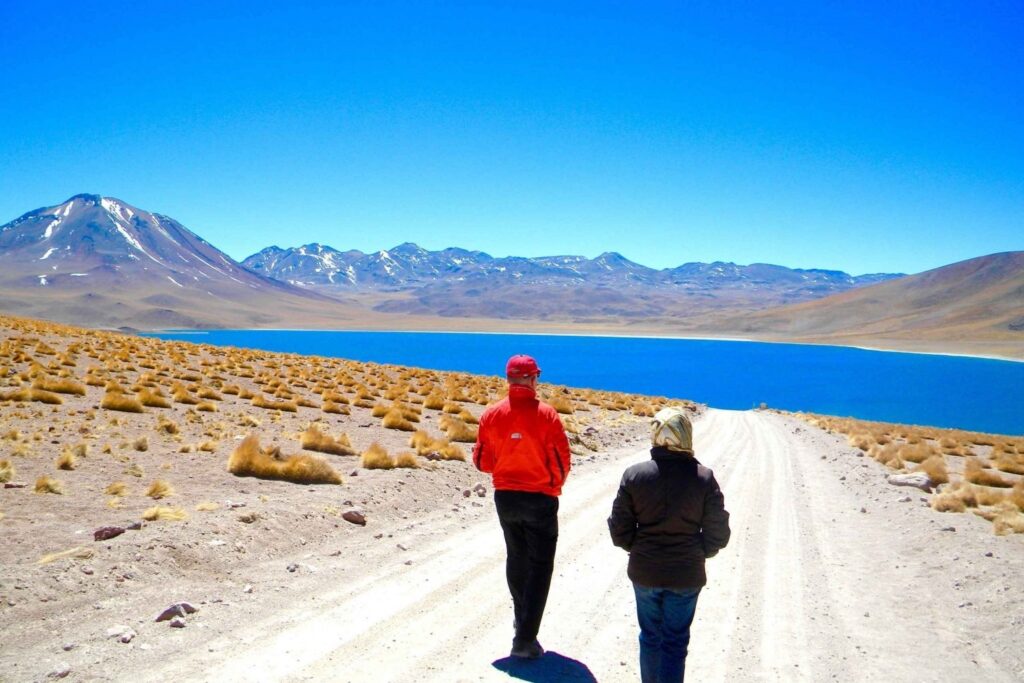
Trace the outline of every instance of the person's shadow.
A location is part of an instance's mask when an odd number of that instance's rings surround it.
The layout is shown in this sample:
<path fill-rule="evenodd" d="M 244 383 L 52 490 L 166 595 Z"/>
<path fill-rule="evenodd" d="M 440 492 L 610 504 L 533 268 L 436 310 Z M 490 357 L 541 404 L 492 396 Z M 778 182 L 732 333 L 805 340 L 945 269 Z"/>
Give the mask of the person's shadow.
<path fill-rule="evenodd" d="M 549 650 L 538 659 L 527 659 L 512 657 L 506 657 L 492 662 L 493 667 L 508 674 L 512 678 L 533 683 L 558 683 L 564 681 L 578 681 L 584 683 L 597 683 L 597 680 L 586 665 L 579 661 Z"/>

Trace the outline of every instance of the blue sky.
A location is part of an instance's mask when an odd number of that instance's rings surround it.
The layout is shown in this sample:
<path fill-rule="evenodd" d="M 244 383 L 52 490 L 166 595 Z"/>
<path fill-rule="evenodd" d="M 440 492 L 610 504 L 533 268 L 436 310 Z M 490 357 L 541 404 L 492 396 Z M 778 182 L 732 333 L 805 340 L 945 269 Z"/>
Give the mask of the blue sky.
<path fill-rule="evenodd" d="M 175 218 L 238 260 L 269 244 L 292 246 L 317 241 L 342 249 L 378 250 L 409 240 L 431 249 L 460 246 L 497 255 L 597 254 L 613 250 L 647 266 L 667 267 L 690 261 L 764 262 L 865 272 L 916 272 L 978 255 L 1024 248 L 1024 9 L 1020 2 L 837 3 L 261 2 L 40 2 L 0 3 L 0 223 L 80 192 L 102 193 Z"/>

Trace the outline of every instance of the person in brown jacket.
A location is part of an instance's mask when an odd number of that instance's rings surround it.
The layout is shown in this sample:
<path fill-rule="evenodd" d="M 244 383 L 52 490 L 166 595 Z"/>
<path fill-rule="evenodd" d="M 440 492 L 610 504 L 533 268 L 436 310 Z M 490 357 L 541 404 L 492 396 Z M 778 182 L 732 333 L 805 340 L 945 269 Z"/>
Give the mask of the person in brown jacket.
<path fill-rule="evenodd" d="M 683 411 L 675 408 L 664 408 L 653 418 L 651 459 L 628 468 L 623 475 L 608 522 L 612 543 L 630 552 L 627 573 L 634 586 L 640 630 L 640 666 L 642 683 L 678 683 L 683 680 L 691 626 L 700 589 L 706 584 L 705 561 L 727 545 L 730 536 L 729 515 L 724 506 L 724 498 L 712 471 L 698 462 L 693 453 L 691 424 Z"/>
<path fill-rule="evenodd" d="M 540 370 L 535 360 L 525 354 L 509 358 L 506 368 L 509 396 L 485 410 L 480 419 L 477 439 L 473 451 L 473 461 L 478 470 L 492 474 L 495 506 L 506 544 L 506 578 L 513 601 L 515 634 L 510 655 L 514 657 L 534 659 L 545 653 L 537 638 L 550 586 L 558 535 L 558 498 L 570 468 L 570 451 L 564 428 L 555 409 L 535 397 Z"/>

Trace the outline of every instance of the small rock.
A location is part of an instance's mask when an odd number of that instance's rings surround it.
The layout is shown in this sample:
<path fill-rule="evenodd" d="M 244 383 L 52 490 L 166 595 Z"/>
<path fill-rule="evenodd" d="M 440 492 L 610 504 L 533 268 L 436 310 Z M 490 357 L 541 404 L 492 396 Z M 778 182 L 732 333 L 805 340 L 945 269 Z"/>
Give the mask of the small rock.
<path fill-rule="evenodd" d="M 990 557 L 990 558 L 994 556 L 993 554 L 994 553 L 990 551 L 985 553 L 985 557 Z"/>
<path fill-rule="evenodd" d="M 464 498 L 468 498 L 471 496 L 471 492 L 472 493 L 470 489 L 466 489 L 462 491 L 462 494 Z"/>
<path fill-rule="evenodd" d="M 106 634 L 106 638 L 116 638 L 130 629 L 125 625 L 116 625 L 107 629 Z"/>
<path fill-rule="evenodd" d="M 87 566 L 82 566 L 81 569 L 82 573 L 86 575 L 93 575 L 94 573 L 94 569 L 90 566 L 85 565 Z"/>
<path fill-rule="evenodd" d="M 93 532 L 94 541 L 102 541 L 112 539 L 122 534 L 126 531 L 123 527 L 113 526 L 105 526 L 97 529 Z"/>
<path fill-rule="evenodd" d="M 249 524 L 253 523 L 259 519 L 259 515 L 255 512 L 251 512 L 240 515 L 237 519 L 243 523 Z"/>
<path fill-rule="evenodd" d="M 136 637 L 137 633 L 132 629 L 128 629 L 128 630 L 121 634 L 118 639 L 120 642 L 125 644 L 129 643 Z"/>
<path fill-rule="evenodd" d="M 861 507 L 860 509 L 860 513 L 867 513 L 867 511 L 865 507 Z"/>
<path fill-rule="evenodd" d="M 225 505 L 229 509 L 236 509 L 246 507 L 246 503 L 242 502 L 236 502 L 226 501 Z"/>
<path fill-rule="evenodd" d="M 408 549 L 407 547 L 402 544 L 398 543 L 400 544 L 396 544 L 396 546 L 399 550 L 403 551 L 407 551 Z"/>
<path fill-rule="evenodd" d="M 359 510 L 348 510 L 341 515 L 344 520 L 356 525 L 365 526 L 367 522 L 365 517 Z"/>
<path fill-rule="evenodd" d="M 144 523 L 141 521 L 136 521 L 128 524 L 124 527 L 126 530 L 131 530 L 135 531 L 143 529 Z"/>
<path fill-rule="evenodd" d="M 289 563 L 286 568 L 288 572 L 293 573 L 297 571 L 299 566 L 295 563 Z"/>
<path fill-rule="evenodd" d="M 160 613 L 155 620 L 157 622 L 167 621 L 175 617 L 184 617 L 185 615 L 195 613 L 199 609 L 186 602 L 180 602 L 171 605 Z"/>
<path fill-rule="evenodd" d="M 904 503 L 912 502 L 912 498 L 909 496 L 905 496 L 898 499 L 897 502 Z"/>
<path fill-rule="evenodd" d="M 408 566 L 413 564 L 413 562 L 412 560 L 408 560 L 404 562 L 405 563 L 403 564 Z"/>
<path fill-rule="evenodd" d="M 23 482 L 4 482 L 4 489 L 15 489 L 26 488 L 27 484 Z"/>
<path fill-rule="evenodd" d="M 251 584 L 247 584 L 243 589 L 243 593 L 250 594 L 253 592 L 253 587 Z"/>
<path fill-rule="evenodd" d="M 173 628 L 183 628 L 187 625 L 183 617 L 175 617 L 170 620 L 169 626 Z"/>
<path fill-rule="evenodd" d="M 956 528 L 952 526 L 946 526 L 941 529 L 941 531 L 948 532 L 956 532 Z"/>
<path fill-rule="evenodd" d="M 899 486 L 908 486 L 917 488 L 927 492 L 932 491 L 933 483 L 927 474 L 919 472 L 911 473 L 893 474 L 887 475 L 887 482 L 892 485 Z"/>
<path fill-rule="evenodd" d="M 67 643 L 62 646 L 62 650 L 66 652 L 73 650 L 78 645 L 75 643 Z"/>
<path fill-rule="evenodd" d="M 359 475 L 359 470 L 352 470 L 348 476 L 355 477 Z"/>
<path fill-rule="evenodd" d="M 47 674 L 47 678 L 54 679 L 62 679 L 68 676 L 71 672 L 71 666 L 65 663 L 61 663 L 53 670 Z"/>
<path fill-rule="evenodd" d="M 479 497 L 485 497 L 487 492 L 486 488 L 483 484 L 478 483 L 474 486 L 473 490 L 477 495 Z"/>

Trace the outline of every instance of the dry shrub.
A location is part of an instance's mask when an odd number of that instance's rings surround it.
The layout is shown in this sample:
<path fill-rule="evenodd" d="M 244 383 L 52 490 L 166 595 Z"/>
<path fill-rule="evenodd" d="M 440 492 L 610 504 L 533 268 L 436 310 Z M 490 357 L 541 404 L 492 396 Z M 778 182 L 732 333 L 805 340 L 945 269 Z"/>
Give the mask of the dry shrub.
<path fill-rule="evenodd" d="M 863 451 L 868 451 L 875 441 L 871 434 L 861 432 L 863 433 L 851 433 L 847 438 L 848 444 L 853 447 L 858 448 Z"/>
<path fill-rule="evenodd" d="M 1011 488 L 1014 484 L 1013 482 L 992 471 L 983 469 L 979 461 L 975 458 L 970 458 L 965 462 L 964 471 L 964 478 L 969 482 L 981 485 L 1003 488 Z"/>
<path fill-rule="evenodd" d="M 148 437 L 144 436 L 140 436 L 134 440 L 132 445 L 135 451 L 144 452 L 149 449 L 149 444 Z"/>
<path fill-rule="evenodd" d="M 899 447 L 899 458 L 906 462 L 921 463 L 936 455 L 935 449 L 929 444 L 921 442 L 916 444 L 906 444 Z"/>
<path fill-rule="evenodd" d="M 144 388 L 137 393 L 138 400 L 143 406 L 168 409 L 172 407 L 172 403 L 166 398 L 160 395 L 156 392 L 148 388 Z"/>
<path fill-rule="evenodd" d="M 10 481 L 14 476 L 15 472 L 15 468 L 10 460 L 5 459 L 0 461 L 0 483 L 5 483 Z"/>
<path fill-rule="evenodd" d="M 161 417 L 155 429 L 160 433 L 171 435 L 178 434 L 180 430 L 177 424 L 165 418 Z"/>
<path fill-rule="evenodd" d="M 1024 475 L 1024 459 L 1017 457 L 1015 458 L 1005 453 L 998 453 L 993 460 L 993 466 L 997 469 L 1004 472 L 1019 475 Z"/>
<path fill-rule="evenodd" d="M 182 521 L 187 519 L 188 515 L 186 511 L 180 508 L 158 506 L 154 506 L 145 510 L 142 515 L 142 519 L 148 521 Z"/>
<path fill-rule="evenodd" d="M 210 401 L 204 401 L 196 404 L 195 410 L 203 412 L 217 412 L 216 404 Z"/>
<path fill-rule="evenodd" d="M 105 494 L 115 496 L 123 496 L 127 491 L 127 486 L 124 482 L 116 481 L 106 487 Z"/>
<path fill-rule="evenodd" d="M 547 401 L 558 413 L 568 415 L 574 414 L 574 407 L 570 398 L 563 396 L 556 396 L 551 398 Z"/>
<path fill-rule="evenodd" d="M 402 411 L 398 408 L 390 408 L 383 417 L 382 424 L 385 428 L 391 429 L 395 429 L 403 431 L 415 431 L 415 426 L 403 416 Z"/>
<path fill-rule="evenodd" d="M 174 491 L 173 487 L 167 482 L 163 480 L 154 480 L 151 484 L 145 491 L 145 495 L 156 500 L 158 500 L 173 495 Z"/>
<path fill-rule="evenodd" d="M 444 429 L 449 440 L 453 441 L 471 443 L 475 442 L 477 437 L 477 430 L 456 417 L 445 415 L 440 422 L 440 426 Z"/>
<path fill-rule="evenodd" d="M 415 454 L 408 451 L 403 451 L 396 455 L 395 460 L 395 468 L 419 468 L 419 463 Z"/>
<path fill-rule="evenodd" d="M 304 484 L 324 483 L 329 484 L 342 484 L 342 478 L 323 457 L 304 454 L 282 456 L 276 451 L 270 454 L 260 449 L 258 437 L 253 434 L 246 437 L 232 453 L 228 461 L 228 471 L 237 476 L 246 476 L 287 481 Z"/>
<path fill-rule="evenodd" d="M 144 408 L 141 402 L 137 399 L 128 395 L 118 392 L 107 392 L 101 402 L 101 408 L 105 409 L 125 412 L 140 413 L 144 413 Z"/>
<path fill-rule="evenodd" d="M 961 498 L 954 492 L 945 491 L 933 496 L 931 502 L 931 507 L 938 512 L 964 512 L 967 506 Z"/>
<path fill-rule="evenodd" d="M 995 516 L 993 520 L 993 530 L 996 535 L 1004 535 L 1012 533 L 1024 533 L 1024 514 L 1015 509 L 1004 509 Z"/>
<path fill-rule="evenodd" d="M 221 393 L 229 395 L 235 395 L 237 396 L 240 392 L 240 388 L 238 385 L 230 384 L 225 384 L 221 389 Z"/>
<path fill-rule="evenodd" d="M 68 378 L 51 379 L 46 377 L 41 376 L 36 378 L 33 384 L 33 388 L 49 392 L 82 396 L 86 396 L 86 386 L 72 379 Z"/>
<path fill-rule="evenodd" d="M 374 404 L 371 410 L 371 415 L 374 417 L 383 417 L 388 414 L 391 408 L 385 404 L 379 403 Z"/>
<path fill-rule="evenodd" d="M 449 400 L 444 403 L 442 409 L 443 412 L 449 414 L 457 414 L 463 410 L 463 407 L 459 403 Z"/>
<path fill-rule="evenodd" d="M 361 454 L 361 466 L 366 469 L 391 469 L 395 467 L 395 462 L 383 447 L 375 441 L 368 449 Z"/>
<path fill-rule="evenodd" d="M 949 477 L 945 459 L 940 455 L 933 455 L 918 464 L 913 471 L 919 471 L 928 475 L 933 485 L 943 484 L 949 482 Z"/>
<path fill-rule="evenodd" d="M 1007 495 L 1007 500 L 1016 506 L 1020 511 L 1024 512 L 1024 480 L 1020 480 L 1014 485 L 1012 489 Z"/>
<path fill-rule="evenodd" d="M 0 394 L 0 400 L 20 402 L 39 402 L 54 405 L 63 405 L 63 398 L 58 394 L 38 388 L 23 388 L 4 394 Z"/>
<path fill-rule="evenodd" d="M 297 412 L 298 408 L 297 404 L 293 401 L 273 401 L 268 399 L 261 395 L 256 395 L 252 401 L 252 405 L 259 408 L 289 412 Z"/>
<path fill-rule="evenodd" d="M 466 423 L 474 425 L 479 424 L 479 421 L 477 417 L 467 410 L 464 409 L 458 413 L 458 417 Z"/>
<path fill-rule="evenodd" d="M 223 399 L 221 395 L 215 390 L 209 387 L 201 387 L 197 393 L 198 397 L 201 399 L 216 401 L 222 401 Z"/>
<path fill-rule="evenodd" d="M 212 453 L 215 452 L 219 445 L 219 442 L 215 440 L 210 439 L 206 440 L 199 444 L 198 449 L 200 451 Z"/>
<path fill-rule="evenodd" d="M 36 563 L 42 565 L 49 564 L 59 559 L 70 557 L 77 559 L 91 559 L 94 555 L 94 551 L 90 548 L 84 546 L 80 546 L 71 549 L 55 553 L 48 554 L 41 557 Z"/>
<path fill-rule="evenodd" d="M 180 403 L 188 405 L 194 405 L 199 403 L 199 399 L 192 395 L 187 388 L 179 386 L 180 387 L 175 388 L 172 394 L 174 401 Z"/>
<path fill-rule="evenodd" d="M 322 409 L 324 413 L 333 414 L 349 415 L 351 411 L 347 403 L 338 403 L 331 401 L 325 401 L 323 404 Z"/>
<path fill-rule="evenodd" d="M 441 410 L 445 404 L 445 400 L 442 394 L 436 393 L 430 393 L 424 400 L 423 404 L 424 408 L 435 410 Z"/>
<path fill-rule="evenodd" d="M 60 495 L 64 493 L 64 488 L 61 482 L 48 476 L 42 476 L 35 481 L 34 490 L 37 493 L 50 493 Z"/>
<path fill-rule="evenodd" d="M 66 450 L 61 453 L 56 462 L 57 469 L 69 471 L 76 469 L 77 463 L 77 459 L 74 453 L 70 450 Z"/>
<path fill-rule="evenodd" d="M 336 439 L 322 432 L 315 425 L 311 425 L 301 434 L 300 441 L 302 449 L 338 455 L 356 455 L 346 434 L 342 434 Z"/>
<path fill-rule="evenodd" d="M 123 473 L 127 475 L 136 477 L 140 478 L 144 476 L 144 472 L 141 466 L 136 463 L 130 463 L 125 469 Z"/>
<path fill-rule="evenodd" d="M 201 502 L 196 505 L 196 510 L 202 512 L 213 511 L 219 509 L 220 505 L 214 502 Z"/>

